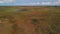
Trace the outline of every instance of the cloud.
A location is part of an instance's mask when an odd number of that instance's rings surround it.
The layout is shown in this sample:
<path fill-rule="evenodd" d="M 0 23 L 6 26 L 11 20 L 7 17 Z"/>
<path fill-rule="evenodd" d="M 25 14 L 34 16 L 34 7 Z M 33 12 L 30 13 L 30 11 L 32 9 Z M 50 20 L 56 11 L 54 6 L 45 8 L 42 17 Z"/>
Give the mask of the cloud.
<path fill-rule="evenodd" d="M 60 0 L 53 2 L 32 2 L 28 4 L 32 5 L 60 5 Z"/>
<path fill-rule="evenodd" d="M 60 0 L 59 0 L 55 2 L 42 2 L 39 4 L 44 5 L 60 5 Z"/>
<path fill-rule="evenodd" d="M 34 2 L 22 3 L 17 3 L 15 1 L 18 1 L 16 0 L 0 0 L 0 3 L 10 3 L 14 2 L 16 3 L 14 3 L 14 5 L 60 5 L 60 0 L 58 0 L 54 2 Z M 24 2 L 24 1 L 23 0 L 23 2 Z"/>
<path fill-rule="evenodd" d="M 0 3 L 5 3 L 2 1 L 0 1 Z"/>
<path fill-rule="evenodd" d="M 41 2 L 41 5 L 51 5 L 53 3 L 51 2 Z"/>
<path fill-rule="evenodd" d="M 59 1 L 60 3 L 60 0 L 58 0 Z"/>
<path fill-rule="evenodd" d="M 4 0 L 4 2 L 14 2 L 16 0 Z"/>
<path fill-rule="evenodd" d="M 8 3 L 15 2 L 15 0 L 0 0 L 0 3 Z"/>

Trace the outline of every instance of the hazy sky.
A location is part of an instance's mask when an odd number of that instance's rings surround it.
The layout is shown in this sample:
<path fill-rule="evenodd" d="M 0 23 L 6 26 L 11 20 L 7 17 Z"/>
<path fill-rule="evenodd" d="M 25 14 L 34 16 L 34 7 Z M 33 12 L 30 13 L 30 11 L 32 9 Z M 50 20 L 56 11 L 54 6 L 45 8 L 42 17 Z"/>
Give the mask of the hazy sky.
<path fill-rule="evenodd" d="M 47 6 L 59 5 L 60 7 L 60 0 L 0 0 L 0 6 L 14 6 L 18 5 L 19 6 L 23 5 L 24 7 L 24 5 L 29 6 L 40 6 L 40 5 L 44 6 L 48 5 Z"/>

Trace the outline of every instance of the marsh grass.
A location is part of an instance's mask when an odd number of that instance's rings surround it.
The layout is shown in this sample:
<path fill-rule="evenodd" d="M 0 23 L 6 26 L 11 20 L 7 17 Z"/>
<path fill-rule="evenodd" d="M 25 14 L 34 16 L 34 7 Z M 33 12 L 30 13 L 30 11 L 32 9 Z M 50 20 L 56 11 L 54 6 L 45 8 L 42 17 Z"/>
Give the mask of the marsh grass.
<path fill-rule="evenodd" d="M 26 20 L 26 19 L 30 19 L 31 22 L 30 22 L 35 27 L 34 29 L 35 29 L 34 32 L 35 34 L 60 34 L 60 7 L 0 7 L 0 21 L 1 23 L 0 23 L 0 28 L 2 26 L 2 24 L 4 24 L 3 27 L 5 24 L 7 24 L 7 27 L 5 26 L 5 28 L 3 29 L 2 27 L 2 30 L 4 30 L 4 32 L 6 32 L 6 33 L 3 33 L 6 34 L 7 33 L 7 31 L 10 32 L 9 34 L 14 34 L 15 33 L 15 34 L 20 34 L 20 31 L 18 31 L 19 33 L 17 33 L 15 31 L 17 31 L 18 29 L 22 31 L 21 29 L 23 29 L 23 28 L 20 29 L 18 26 L 18 24 L 20 24 L 21 25 L 21 23 L 23 24 L 23 22 L 22 21 Z M 15 11 L 15 9 L 19 9 L 16 12 L 14 12 Z M 7 19 L 8 23 L 5 22 L 6 19 Z M 23 11 L 23 12 L 18 12 L 18 11 Z M 41 16 L 45 18 L 40 18 Z M 16 21 L 16 20 L 19 20 L 19 22 Z M 6 28 L 7 31 L 4 30 Z M 24 9 L 21 9 L 21 8 L 24 8 Z M 44 16 L 47 16 L 46 18 Z M 25 24 L 26 22 L 24 22 Z M 23 34 L 25 34 L 22 32 Z M 20 26 L 23 27 L 23 26 Z M 27 8 L 25 9 L 25 8 Z M 24 12 L 24 11 L 26 11 Z M 40 15 L 42 15 L 40 16 Z M 17 23 L 19 23 L 17 24 Z M 27 29 L 28 30 L 28 28 Z M 5 9 L 6 8 L 6 9 Z M 3 10 L 2 10 L 3 9 Z M 20 9 L 21 9 L 21 10 Z M 26 10 L 27 9 L 27 10 Z M 27 21 L 28 21 L 28 20 Z M 21 21 L 21 22 L 20 21 Z M 4 23 L 3 22 L 4 22 Z M 27 26 L 26 26 L 27 27 Z M 32 27 L 32 26 L 31 26 Z M 1 29 L 0 29 L 1 30 Z M 11 30 L 11 31 L 10 31 Z"/>

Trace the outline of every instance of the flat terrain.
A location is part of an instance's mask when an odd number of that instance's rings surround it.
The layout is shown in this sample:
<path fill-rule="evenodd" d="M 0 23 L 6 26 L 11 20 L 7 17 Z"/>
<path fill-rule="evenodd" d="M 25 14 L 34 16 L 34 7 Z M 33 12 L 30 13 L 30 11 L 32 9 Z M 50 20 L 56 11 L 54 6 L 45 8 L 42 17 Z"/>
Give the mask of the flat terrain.
<path fill-rule="evenodd" d="M 35 6 L 34 7 L 32 6 L 0 6 L 0 34 L 60 34 L 60 7 L 55 6 L 53 7 L 45 7 L 37 6 L 39 7 Z"/>

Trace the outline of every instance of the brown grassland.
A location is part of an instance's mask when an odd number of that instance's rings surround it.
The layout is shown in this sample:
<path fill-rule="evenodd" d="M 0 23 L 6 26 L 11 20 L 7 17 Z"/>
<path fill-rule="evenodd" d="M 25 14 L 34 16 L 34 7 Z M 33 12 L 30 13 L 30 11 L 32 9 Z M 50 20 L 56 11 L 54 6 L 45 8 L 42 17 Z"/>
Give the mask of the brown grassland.
<path fill-rule="evenodd" d="M 35 6 L 34 7 L 32 6 L 0 6 L 0 34 L 60 34 L 60 7 L 55 6 L 53 7 L 47 7 L 37 6 L 39 7 Z"/>

